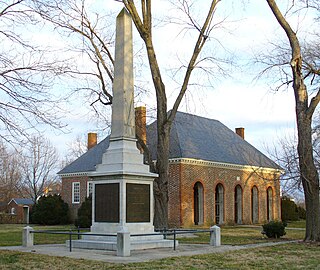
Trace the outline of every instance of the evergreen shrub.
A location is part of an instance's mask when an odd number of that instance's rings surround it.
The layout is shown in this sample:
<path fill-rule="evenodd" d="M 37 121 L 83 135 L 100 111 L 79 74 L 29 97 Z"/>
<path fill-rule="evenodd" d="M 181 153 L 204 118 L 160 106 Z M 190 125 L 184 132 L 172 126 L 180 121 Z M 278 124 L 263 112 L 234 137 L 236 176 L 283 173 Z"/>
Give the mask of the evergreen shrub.
<path fill-rule="evenodd" d="M 87 197 L 78 210 L 78 217 L 75 221 L 75 225 L 76 227 L 85 228 L 89 228 L 92 224 L 92 197 L 90 196 L 88 197 Z"/>
<path fill-rule="evenodd" d="M 31 222 L 36 224 L 49 225 L 54 225 L 67 224 L 70 222 L 69 213 L 69 209 L 68 204 L 63 201 L 60 195 L 54 195 L 42 196 L 37 202 L 34 206 L 32 211 L 31 218 Z"/>
<path fill-rule="evenodd" d="M 269 238 L 279 238 L 284 235 L 286 234 L 285 229 L 285 227 L 288 225 L 284 222 L 278 221 L 270 221 L 270 222 L 263 225 L 262 224 L 263 230 L 263 232 L 262 233 L 266 235 Z"/>

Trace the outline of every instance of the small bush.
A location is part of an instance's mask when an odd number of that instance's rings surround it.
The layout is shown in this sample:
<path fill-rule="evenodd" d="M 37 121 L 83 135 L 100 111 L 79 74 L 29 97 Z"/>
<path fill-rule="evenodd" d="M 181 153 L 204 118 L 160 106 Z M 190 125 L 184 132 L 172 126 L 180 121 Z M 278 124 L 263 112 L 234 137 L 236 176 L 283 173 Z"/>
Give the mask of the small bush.
<path fill-rule="evenodd" d="M 40 224 L 45 225 L 52 225 L 67 224 L 70 222 L 69 215 L 69 211 L 68 204 L 63 201 L 60 195 L 47 195 L 49 196 L 44 196 L 40 198 L 34 206 L 32 211 L 31 218 L 32 223 Z"/>
<path fill-rule="evenodd" d="M 263 233 L 265 233 L 268 238 L 279 238 L 282 236 L 286 234 L 285 229 L 285 227 L 288 225 L 284 222 L 278 221 L 270 221 L 270 222 L 263 225 L 262 224 L 263 229 Z"/>
<path fill-rule="evenodd" d="M 92 200 L 91 196 L 87 198 L 86 198 L 84 202 L 83 202 L 78 210 L 78 217 L 75 221 L 75 226 L 78 227 L 85 228 L 89 228 L 92 224 Z"/>

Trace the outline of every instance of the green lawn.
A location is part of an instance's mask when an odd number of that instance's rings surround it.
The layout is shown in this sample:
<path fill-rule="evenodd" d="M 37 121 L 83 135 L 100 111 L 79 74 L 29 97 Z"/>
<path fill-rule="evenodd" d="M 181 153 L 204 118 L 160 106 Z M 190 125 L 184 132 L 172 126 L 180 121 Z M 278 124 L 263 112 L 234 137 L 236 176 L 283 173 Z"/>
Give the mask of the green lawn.
<path fill-rule="evenodd" d="M 222 244 L 234 245 L 238 245 L 256 243 L 260 243 L 270 241 L 274 241 L 269 239 L 268 239 L 261 234 L 261 226 L 221 226 L 221 238 Z M 25 225 L 11 224 L 8 225 L 4 224 L 0 224 L 0 246 L 11 246 L 22 245 L 22 230 Z M 34 239 L 34 244 L 55 244 L 64 243 L 68 239 L 69 239 L 67 235 L 39 234 L 35 234 Z M 305 222 L 299 222 L 288 223 L 288 228 L 293 228 L 286 230 L 286 235 L 280 239 L 289 240 L 304 239 L 304 230 L 294 228 L 302 228 L 305 226 Z M 183 238 L 179 237 L 179 242 L 184 243 L 209 243 L 209 233 L 199 233 L 194 235 L 196 237 L 185 237 Z M 74 225 L 54 226 L 48 226 L 30 225 L 36 230 L 66 230 L 75 229 Z M 77 236 L 73 236 L 74 239 Z"/>
<path fill-rule="evenodd" d="M 10 251 L 0 251 L 0 269 L 23 269 L 27 270 L 32 269 L 48 269 L 52 270 L 65 269 L 74 269 L 78 270 L 87 269 L 172 269 L 176 270 L 179 269 L 243 269 L 253 270 L 268 269 L 290 270 L 295 269 L 320 269 L 320 246 L 302 243 L 287 244 L 269 247 L 250 249 L 221 253 L 217 253 L 201 255 L 196 256 L 171 258 L 142 263 L 116 264 L 93 261 L 81 259 L 73 259 L 65 257 L 57 257 Z"/>
<path fill-rule="evenodd" d="M 256 243 L 260 243 L 272 241 L 279 241 L 279 239 L 269 239 L 261 234 L 262 228 L 261 226 L 221 226 L 221 240 L 222 244 L 229 245 L 239 245 Z M 289 222 L 286 231 L 286 235 L 282 237 L 280 241 L 287 240 L 303 240 L 306 232 L 301 229 L 305 228 L 305 221 Z M 179 238 L 179 241 L 183 243 L 209 243 L 209 233 L 199 233 L 194 235 L 197 236 L 193 238 L 187 237 L 183 238 Z"/>
<path fill-rule="evenodd" d="M 53 269 L 74 269 L 78 270 L 85 269 L 187 269 L 276 269 L 320 269 L 320 246 L 315 244 L 307 244 L 302 242 L 300 243 L 286 244 L 269 247 L 242 250 L 229 252 L 186 257 L 169 258 L 145 263 L 115 264 L 79 259 L 73 259 L 65 257 L 57 257 L 11 251 L 0 251 L 0 269 Z M 244 226 L 224 226 L 221 228 L 222 240 L 222 244 L 229 244 L 234 245 L 255 243 L 273 241 L 261 236 L 261 226 L 254 227 Z M 0 246 L 17 245 L 21 245 L 21 237 L 22 225 L 0 225 Z M 295 239 L 303 239 L 304 235 L 303 222 L 288 223 L 288 227 L 287 234 L 282 239 L 288 240 Z M 54 243 L 63 243 L 68 236 L 35 234 L 35 244 Z M 201 233 L 192 238 L 187 237 L 178 239 L 182 243 L 209 243 L 209 233 Z M 37 230 L 69 230 L 73 226 L 31 226 Z"/>
<path fill-rule="evenodd" d="M 11 224 L 0 224 L 0 246 L 15 246 L 22 245 L 22 230 L 25 225 Z M 34 244 L 53 244 L 64 243 L 68 239 L 69 239 L 68 235 L 44 234 L 35 234 L 34 239 Z M 50 226 L 28 225 L 34 228 L 34 230 L 53 230 L 51 231 L 58 230 L 65 230 L 76 229 L 73 225 Z M 77 236 L 73 236 L 74 239 Z"/>

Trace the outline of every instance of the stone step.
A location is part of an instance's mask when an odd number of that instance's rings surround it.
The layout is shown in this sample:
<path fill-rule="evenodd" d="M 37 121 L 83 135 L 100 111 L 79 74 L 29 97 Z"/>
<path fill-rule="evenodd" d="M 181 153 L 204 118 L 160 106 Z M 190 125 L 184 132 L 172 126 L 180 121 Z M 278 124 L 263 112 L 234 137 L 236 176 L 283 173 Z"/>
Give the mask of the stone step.
<path fill-rule="evenodd" d="M 72 240 L 72 247 L 75 248 L 89 249 L 106 250 L 112 250 L 116 251 L 117 249 L 117 242 L 115 241 L 105 241 L 83 240 Z M 155 248 L 173 248 L 174 244 L 174 240 L 167 240 L 164 239 L 160 240 L 143 240 L 131 241 L 131 250 L 139 250 Z M 66 246 L 69 247 L 69 242 L 67 239 L 66 244 Z M 178 241 L 176 241 L 176 246 L 178 246 Z"/>

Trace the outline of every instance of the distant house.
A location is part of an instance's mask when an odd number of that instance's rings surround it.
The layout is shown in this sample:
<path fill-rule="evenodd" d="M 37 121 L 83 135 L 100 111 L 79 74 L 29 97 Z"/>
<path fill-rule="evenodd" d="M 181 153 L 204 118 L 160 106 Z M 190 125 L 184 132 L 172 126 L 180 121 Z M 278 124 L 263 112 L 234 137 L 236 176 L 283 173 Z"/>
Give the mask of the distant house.
<path fill-rule="evenodd" d="M 16 223 L 20 223 L 29 224 L 29 219 L 31 207 L 35 204 L 34 203 L 32 199 L 24 198 L 12 198 L 8 204 L 8 210 L 10 215 L 14 216 L 14 219 Z"/>
<path fill-rule="evenodd" d="M 280 185 L 279 181 L 282 170 L 279 166 L 250 144 L 244 140 L 244 128 L 238 128 L 235 133 L 219 121 L 185 113 L 178 112 L 172 126 L 170 138 L 169 171 L 168 187 L 169 197 L 169 223 L 171 227 L 185 227 L 193 225 L 230 224 L 253 224 L 281 218 Z M 69 205 L 74 217 L 78 208 L 84 200 L 92 191 L 92 183 L 87 174 L 95 170 L 95 165 L 101 163 L 102 156 L 109 144 L 109 136 L 89 149 L 86 153 L 63 169 L 58 173 L 62 180 L 62 197 Z M 154 160 L 156 160 L 157 139 L 156 130 L 157 125 L 156 121 L 146 127 L 147 139 L 147 144 Z"/>

